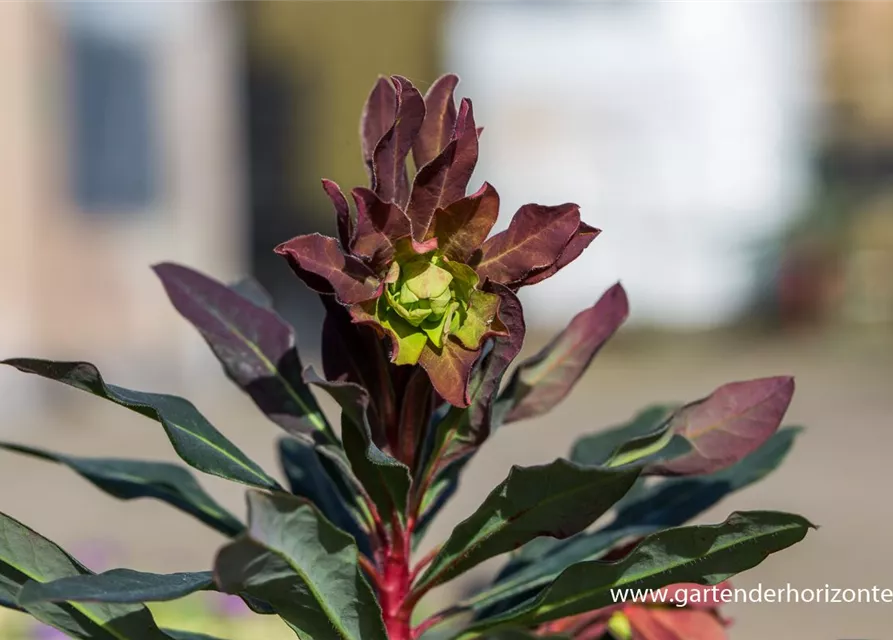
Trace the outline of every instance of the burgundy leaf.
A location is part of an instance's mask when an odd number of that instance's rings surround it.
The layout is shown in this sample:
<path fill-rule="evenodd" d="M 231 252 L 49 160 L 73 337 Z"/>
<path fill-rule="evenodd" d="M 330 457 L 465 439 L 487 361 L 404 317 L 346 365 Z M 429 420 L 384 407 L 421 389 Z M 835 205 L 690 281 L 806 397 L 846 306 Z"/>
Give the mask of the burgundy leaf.
<path fill-rule="evenodd" d="M 459 79 L 455 74 L 447 74 L 436 80 L 429 89 L 424 98 L 426 113 L 422 126 L 412 148 L 414 162 L 417 168 L 421 168 L 435 158 L 446 146 L 450 142 L 455 126 L 457 114 L 454 98 L 454 91 Z"/>
<path fill-rule="evenodd" d="M 440 248 L 448 258 L 462 262 L 467 262 L 474 252 L 478 250 L 485 241 L 497 219 L 499 207 L 499 197 L 495 189 L 486 181 L 479 191 L 472 195 L 454 202 L 445 209 L 436 212 L 434 221 L 435 233 Z"/>
<path fill-rule="evenodd" d="M 650 466 L 645 473 L 660 475 L 696 475 L 713 473 L 733 464 L 755 450 L 776 432 L 791 401 L 795 386 L 793 377 L 781 376 L 726 384 L 717 389 L 706 399 L 685 406 L 671 417 L 669 427 L 676 434 L 684 437 L 691 445 L 691 451 L 677 458 Z"/>
<path fill-rule="evenodd" d="M 372 169 L 374 152 L 381 139 L 393 126 L 396 115 L 397 96 L 394 86 L 388 78 L 380 77 L 376 82 L 368 98 L 361 116 L 361 122 L 360 126 L 363 158 L 369 172 L 370 179 L 374 180 Z"/>
<path fill-rule="evenodd" d="M 555 263 L 549 267 L 543 270 L 530 275 L 523 280 L 519 286 L 526 286 L 538 283 L 550 277 L 576 259 L 591 243 L 602 231 L 593 227 L 581 221 L 577 229 Z"/>
<path fill-rule="evenodd" d="M 523 345 L 526 329 L 521 303 L 517 296 L 508 288 L 497 283 L 487 282 L 484 287 L 486 291 L 498 294 L 500 298 L 498 318 L 509 334 L 495 337 L 493 347 L 482 361 L 479 386 L 474 393 L 474 400 L 469 411 L 469 428 L 474 444 L 479 445 L 488 438 L 493 427 L 493 405 L 504 375 L 511 363 L 520 352 Z"/>
<path fill-rule="evenodd" d="M 575 204 L 569 203 L 557 206 L 524 205 L 517 211 L 506 230 L 490 238 L 482 247 L 481 259 L 476 269 L 482 279 L 488 278 L 493 281 L 512 286 L 519 286 L 530 273 L 551 267 L 561 256 L 565 248 L 576 233 L 580 223 L 579 207 Z"/>
<path fill-rule="evenodd" d="M 595 305 L 577 314 L 566 328 L 539 353 L 518 366 L 500 400 L 510 404 L 504 422 L 510 422 L 540 415 L 550 410 L 566 396 L 586 370 L 597 352 L 614 333 L 628 316 L 628 300 L 623 287 L 618 283 L 609 289 Z"/>
<path fill-rule="evenodd" d="M 392 126 L 384 135 L 375 148 L 373 156 L 374 180 L 374 191 L 386 202 L 395 202 L 401 207 L 405 207 L 409 198 L 409 186 L 405 163 L 413 143 L 422 125 L 425 115 L 425 106 L 423 98 L 416 88 L 406 79 L 400 76 L 392 76 L 396 88 L 397 100 L 396 118 Z"/>
<path fill-rule="evenodd" d="M 396 403 L 394 391 L 388 371 L 388 357 L 381 339 L 371 327 L 354 323 L 348 310 L 330 296 L 321 296 L 326 312 L 322 332 L 322 363 L 325 376 L 328 380 L 354 383 L 366 389 L 371 399 L 369 418 L 373 438 L 377 444 L 382 445 L 386 442 L 383 425 L 392 424 L 396 421 Z"/>
<path fill-rule="evenodd" d="M 295 273 L 303 279 L 308 286 L 321 293 L 334 293 L 346 305 L 376 298 L 381 294 L 383 285 L 369 268 L 355 257 L 342 253 L 335 239 L 317 234 L 298 236 L 276 247 L 275 252 L 286 257 Z"/>
<path fill-rule="evenodd" d="M 425 345 L 418 363 L 427 371 L 435 391 L 447 402 L 458 407 L 465 407 L 469 405 L 468 383 L 472 368 L 481 351 L 474 351 L 466 349 L 452 337 L 445 340 L 442 349 L 437 349 L 429 342 Z"/>
<path fill-rule="evenodd" d="M 421 368 L 414 368 L 404 391 L 399 423 L 396 446 L 393 450 L 399 460 L 413 469 L 418 445 L 425 432 L 431 412 L 434 397 L 432 386 L 426 372 Z"/>
<path fill-rule="evenodd" d="M 198 329 L 221 363 L 228 377 L 243 389 L 263 412 L 288 432 L 296 434 L 317 430 L 327 430 L 328 426 L 318 405 L 301 377 L 303 367 L 296 349 L 293 328 L 271 309 L 258 306 L 224 284 L 183 266 L 164 262 L 154 267 L 173 305 L 182 316 Z"/>
<path fill-rule="evenodd" d="M 350 215 L 350 211 L 348 203 L 343 193 L 338 185 L 330 180 L 322 179 L 323 188 L 335 207 L 338 237 L 342 250 L 347 251 L 350 249 L 350 245 L 353 234 L 353 222 Z"/>
<path fill-rule="evenodd" d="M 356 187 L 351 193 L 357 208 L 357 223 L 351 247 L 354 254 L 369 259 L 373 269 L 380 270 L 390 264 L 395 252 L 394 245 L 397 239 L 408 236 L 410 232 L 410 223 L 403 211 L 392 202 L 385 202 L 372 190 L 362 187 Z"/>
<path fill-rule="evenodd" d="M 435 211 L 465 197 L 468 184 L 476 164 L 478 155 L 478 139 L 474 123 L 472 106 L 470 101 L 463 99 L 453 138 L 440 154 L 427 164 L 420 168 L 415 178 L 407 214 L 412 223 L 413 237 L 420 241 L 425 239 L 429 232 Z"/>

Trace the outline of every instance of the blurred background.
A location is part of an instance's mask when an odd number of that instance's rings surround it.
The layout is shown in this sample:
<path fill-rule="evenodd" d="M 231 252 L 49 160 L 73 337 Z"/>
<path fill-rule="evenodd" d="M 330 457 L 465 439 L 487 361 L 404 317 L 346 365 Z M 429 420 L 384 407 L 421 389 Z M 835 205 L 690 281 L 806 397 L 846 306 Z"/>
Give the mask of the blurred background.
<path fill-rule="evenodd" d="M 226 381 L 198 335 L 175 315 L 148 266 L 163 259 L 183 262 L 226 281 L 251 273 L 274 293 L 280 310 L 296 324 L 306 360 L 315 361 L 321 309 L 271 249 L 297 233 L 334 231 L 333 216 L 318 180 L 331 177 L 346 189 L 365 182 L 357 132 L 361 105 L 378 74 L 405 74 L 423 91 L 445 70 L 462 76 L 458 94 L 471 97 L 484 130 L 474 188 L 485 178 L 501 192 L 501 227 L 521 203 L 579 202 L 586 222 L 605 230 L 579 261 L 526 295 L 531 353 L 618 278 L 629 291 L 633 314 L 625 330 L 603 351 L 576 393 L 549 417 L 498 432 L 471 466 L 458 496 L 431 531 L 432 541 L 445 535 L 513 465 L 543 462 L 565 453 L 578 434 L 622 421 L 650 401 L 692 401 L 727 381 L 789 372 L 797 376 L 798 392 L 788 418 L 809 427 L 781 471 L 704 516 L 718 522 L 732 509 L 771 508 L 798 511 L 824 527 L 798 546 L 737 579 L 735 584 L 893 588 L 888 463 L 893 434 L 893 2 L 549 2 L 3 2 L 0 12 L 0 354 L 92 360 L 114 384 L 189 396 L 217 426 L 267 469 L 276 469 L 272 444 L 276 431 Z M 0 508 L 69 548 L 95 570 L 125 565 L 156 571 L 207 569 L 220 538 L 197 523 L 153 502 L 117 503 L 62 469 L 0 452 Z M 71 453 L 175 459 L 162 431 L 136 415 L 13 371 L 0 371 L 0 437 Z M 734 640 L 888 637 L 893 604 L 751 604 L 728 607 Z M 198 596 L 163 612 L 178 624 L 233 638 L 274 638 L 282 629 L 251 627 L 231 602 Z M 45 637 L 16 614 L 0 613 L 0 640 Z M 205 484 L 219 500 L 241 513 L 241 490 L 209 478 Z M 466 591 L 494 569 L 489 565 L 441 591 Z"/>

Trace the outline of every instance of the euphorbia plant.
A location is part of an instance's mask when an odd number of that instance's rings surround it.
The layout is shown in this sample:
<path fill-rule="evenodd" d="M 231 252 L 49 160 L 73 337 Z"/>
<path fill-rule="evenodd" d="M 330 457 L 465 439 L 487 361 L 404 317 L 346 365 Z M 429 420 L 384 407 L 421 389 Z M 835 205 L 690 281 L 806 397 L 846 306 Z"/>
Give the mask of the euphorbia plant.
<path fill-rule="evenodd" d="M 781 463 L 796 430 L 777 430 L 793 394 L 793 380 L 784 376 L 723 385 L 706 398 L 681 406 L 653 406 L 626 424 L 578 440 L 568 459 L 513 470 L 443 542 L 419 558 L 414 550 L 431 520 L 453 494 L 463 467 L 496 428 L 546 413 L 568 394 L 600 348 L 628 316 L 626 293 L 616 284 L 536 355 L 516 366 L 506 385 L 501 382 L 524 342 L 525 326 L 517 289 L 544 281 L 578 256 L 599 232 L 581 221 L 577 205 L 525 205 L 515 214 L 507 230 L 490 236 L 500 203 L 489 183 L 467 196 L 480 136 L 469 100 L 454 105 L 455 75 L 435 81 L 424 99 L 408 80 L 398 77 L 378 80 L 362 115 L 362 147 L 372 186 L 352 189 L 353 208 L 334 182 L 322 182 L 336 212 L 337 237 L 302 235 L 277 247 L 299 277 L 320 295 L 326 310 L 322 343 L 323 376 L 302 366 L 291 327 L 277 315 L 261 288 L 250 280 L 230 287 L 180 265 L 162 264 L 154 267 L 175 307 L 202 334 L 229 376 L 286 435 L 278 441 L 285 486 L 245 456 L 187 401 L 175 396 L 141 392 L 107 384 L 93 364 L 12 358 L 4 363 L 97 395 L 161 423 L 178 455 L 192 468 L 249 486 L 247 524 L 215 502 L 183 466 L 160 462 L 75 457 L 6 442 L 3 448 L 61 463 L 117 498 L 153 497 L 190 514 L 232 539 L 218 551 L 211 571 L 157 575 L 122 568 L 95 575 L 50 541 L 8 516 L 0 515 L 0 605 L 20 609 L 75 638 L 134 640 L 209 637 L 158 628 L 145 604 L 210 589 L 238 595 L 258 614 L 279 615 L 300 639 L 409 640 L 434 630 L 459 638 L 562 634 L 587 637 L 652 638 L 650 604 L 622 606 L 611 590 L 656 588 L 679 583 L 716 584 L 802 539 L 811 525 L 799 516 L 773 512 L 740 512 L 713 526 L 681 526 L 728 493 L 759 479 Z M 416 616 L 422 597 L 488 559 L 511 554 L 491 586 L 426 618 Z M 335 423 L 318 406 L 313 390 L 329 394 L 341 409 Z M 676 638 L 691 638 L 692 615 L 680 615 Z M 613 509 L 613 517 L 593 531 L 590 527 Z"/>

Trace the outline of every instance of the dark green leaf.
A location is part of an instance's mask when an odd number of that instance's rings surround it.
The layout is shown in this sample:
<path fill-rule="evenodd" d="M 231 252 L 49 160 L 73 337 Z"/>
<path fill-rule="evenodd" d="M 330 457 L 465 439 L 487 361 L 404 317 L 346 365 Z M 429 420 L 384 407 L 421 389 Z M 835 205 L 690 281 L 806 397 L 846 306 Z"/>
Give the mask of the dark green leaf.
<path fill-rule="evenodd" d="M 198 470 L 248 485 L 269 489 L 280 489 L 278 483 L 266 473 L 214 427 L 207 420 L 189 401 L 176 396 L 135 391 L 107 384 L 103 380 L 99 371 L 94 365 L 83 362 L 57 362 L 44 360 L 19 358 L 6 360 L 2 362 L 24 372 L 36 374 L 45 378 L 58 381 L 130 409 L 161 424 L 178 455 L 186 462 Z"/>
<path fill-rule="evenodd" d="M 86 603 L 39 603 L 21 605 L 27 612 L 40 621 L 73 637 L 85 640 L 171 640 L 156 625 L 149 610 L 141 605 L 133 605 Z M 56 545 L 11 517 L 0 513 L 0 596 L 7 600 L 20 594 L 23 587 L 32 582 L 47 582 L 68 577 L 88 575 L 87 569 Z"/>
<path fill-rule="evenodd" d="M 378 448 L 373 441 L 367 417 L 369 397 L 365 389 L 354 383 L 326 381 L 318 376 L 311 368 L 304 374 L 307 381 L 326 390 L 342 408 L 342 437 L 344 448 L 353 471 L 382 514 L 396 513 L 401 517 L 405 514 L 411 478 L 408 467 Z"/>
<path fill-rule="evenodd" d="M 587 435 L 576 441 L 570 453 L 570 460 L 582 465 L 601 466 L 607 465 L 612 459 L 616 458 L 618 453 L 627 443 L 634 442 L 639 438 L 647 438 L 658 431 L 664 425 L 675 407 L 668 405 L 655 405 L 644 410 L 638 414 L 628 423 Z"/>
<path fill-rule="evenodd" d="M 126 500 L 146 497 L 158 499 L 174 506 L 194 516 L 227 536 L 233 536 L 244 530 L 244 525 L 206 493 L 188 470 L 172 463 L 104 458 L 87 458 L 63 455 L 24 445 L 0 442 L 0 448 L 63 464 L 67 466 L 100 489 L 119 499 Z"/>
<path fill-rule="evenodd" d="M 546 465 L 525 468 L 514 466 L 507 479 L 495 488 L 475 513 L 456 527 L 440 552 L 419 580 L 417 588 L 423 591 L 443 583 L 485 560 L 518 547 L 539 536 L 565 538 L 580 532 L 602 515 L 629 489 L 638 476 L 638 469 L 614 470 L 581 467 L 560 459 Z"/>
<path fill-rule="evenodd" d="M 331 464 L 325 464 L 326 460 L 313 444 L 302 439 L 282 438 L 279 442 L 279 451 L 281 463 L 293 494 L 311 501 L 331 522 L 354 537 L 361 551 L 367 554 L 371 553 L 367 533 L 360 525 L 355 514 L 349 507 L 338 486 L 348 486 L 348 481 L 337 482 L 329 473 L 340 473 L 340 469 Z"/>
<path fill-rule="evenodd" d="M 596 561 L 581 562 L 568 568 L 536 598 L 496 617 L 479 621 L 470 627 L 468 637 L 480 635 L 484 630 L 509 625 L 531 626 L 604 607 L 614 603 L 617 590 L 658 588 L 679 583 L 716 584 L 761 563 L 767 556 L 799 542 L 813 525 L 798 515 L 774 512 L 735 512 L 723 524 L 669 529 L 648 536 L 631 552 L 619 561 L 607 563 Z"/>
<path fill-rule="evenodd" d="M 219 588 L 228 593 L 244 593 L 269 603 L 283 619 L 313 640 L 386 640 L 387 636 L 376 599 L 359 566 L 357 549 L 352 538 L 331 525 L 307 502 L 290 496 L 265 494 L 251 490 L 248 495 L 249 527 L 245 535 L 222 549 L 216 561 L 215 574 Z"/>
<path fill-rule="evenodd" d="M 125 604 L 167 601 L 177 599 L 198 591 L 213 589 L 213 577 L 211 572 L 160 574 L 148 573 L 127 569 L 114 569 L 100 574 L 65 577 L 48 582 L 30 582 L 24 585 L 17 600 L 24 606 L 47 602 L 93 602 Z"/>
<path fill-rule="evenodd" d="M 201 633 L 169 629 L 164 629 L 164 632 L 169 636 L 175 640 L 222 640 L 216 637 Z"/>
<path fill-rule="evenodd" d="M 293 328 L 269 307 L 259 305 L 236 290 L 188 268 L 170 263 L 163 263 L 154 267 L 172 303 L 179 313 L 197 329 L 220 361 L 228 377 L 247 393 L 265 414 L 290 433 L 301 433 L 316 430 L 329 432 L 330 428 L 312 394 L 302 379 L 303 366 L 297 351 Z"/>

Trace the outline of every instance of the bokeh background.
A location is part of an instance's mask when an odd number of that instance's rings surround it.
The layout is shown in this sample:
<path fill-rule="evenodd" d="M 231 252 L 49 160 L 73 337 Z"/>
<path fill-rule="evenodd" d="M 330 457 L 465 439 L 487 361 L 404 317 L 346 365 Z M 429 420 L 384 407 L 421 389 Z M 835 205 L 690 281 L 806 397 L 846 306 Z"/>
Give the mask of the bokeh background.
<path fill-rule="evenodd" d="M 893 426 L 893 2 L 549 2 L 384 2 L 3 2 L 0 12 L 0 354 L 92 360 L 118 385 L 188 395 L 217 426 L 267 469 L 276 469 L 272 445 L 276 432 L 244 397 L 232 391 L 200 338 L 171 308 L 148 266 L 161 260 L 178 260 L 225 280 L 251 273 L 275 294 L 280 309 L 297 325 L 305 359 L 315 361 L 321 310 L 270 249 L 294 234 L 335 228 L 318 179 L 328 176 L 346 187 L 364 183 L 357 133 L 360 105 L 378 74 L 405 74 L 423 90 L 443 71 L 457 71 L 484 127 L 475 187 L 486 177 L 503 196 L 502 226 L 523 202 L 579 202 L 586 222 L 605 230 L 580 261 L 526 295 L 532 352 L 618 278 L 631 294 L 632 320 L 599 357 L 572 397 L 550 416 L 498 432 L 472 464 L 458 496 L 431 531 L 432 541 L 445 535 L 514 464 L 542 463 L 564 453 L 578 434 L 623 421 L 648 402 L 694 400 L 726 381 L 782 373 L 797 375 L 798 392 L 788 418 L 809 427 L 781 471 L 712 510 L 703 521 L 720 521 L 732 509 L 771 508 L 801 512 L 823 527 L 806 541 L 735 580 L 737 586 L 893 587 L 889 463 Z M 221 538 L 190 519 L 151 501 L 118 503 L 61 468 L 0 452 L 0 508 L 67 547 L 95 570 L 126 565 L 149 571 L 205 570 Z M 161 429 L 134 414 L 14 371 L 0 371 L 0 437 L 76 454 L 175 459 Z M 734 640 L 888 638 L 893 604 L 741 604 L 728 607 Z M 252 626 L 237 605 L 207 596 L 194 596 L 183 606 L 162 609 L 174 623 L 238 640 L 278 638 L 279 628 Z M 49 637 L 15 614 L 0 614 L 0 640 Z M 204 485 L 225 504 L 241 513 L 241 490 L 209 477 Z M 486 578 L 490 565 L 434 596 L 444 599 Z"/>

